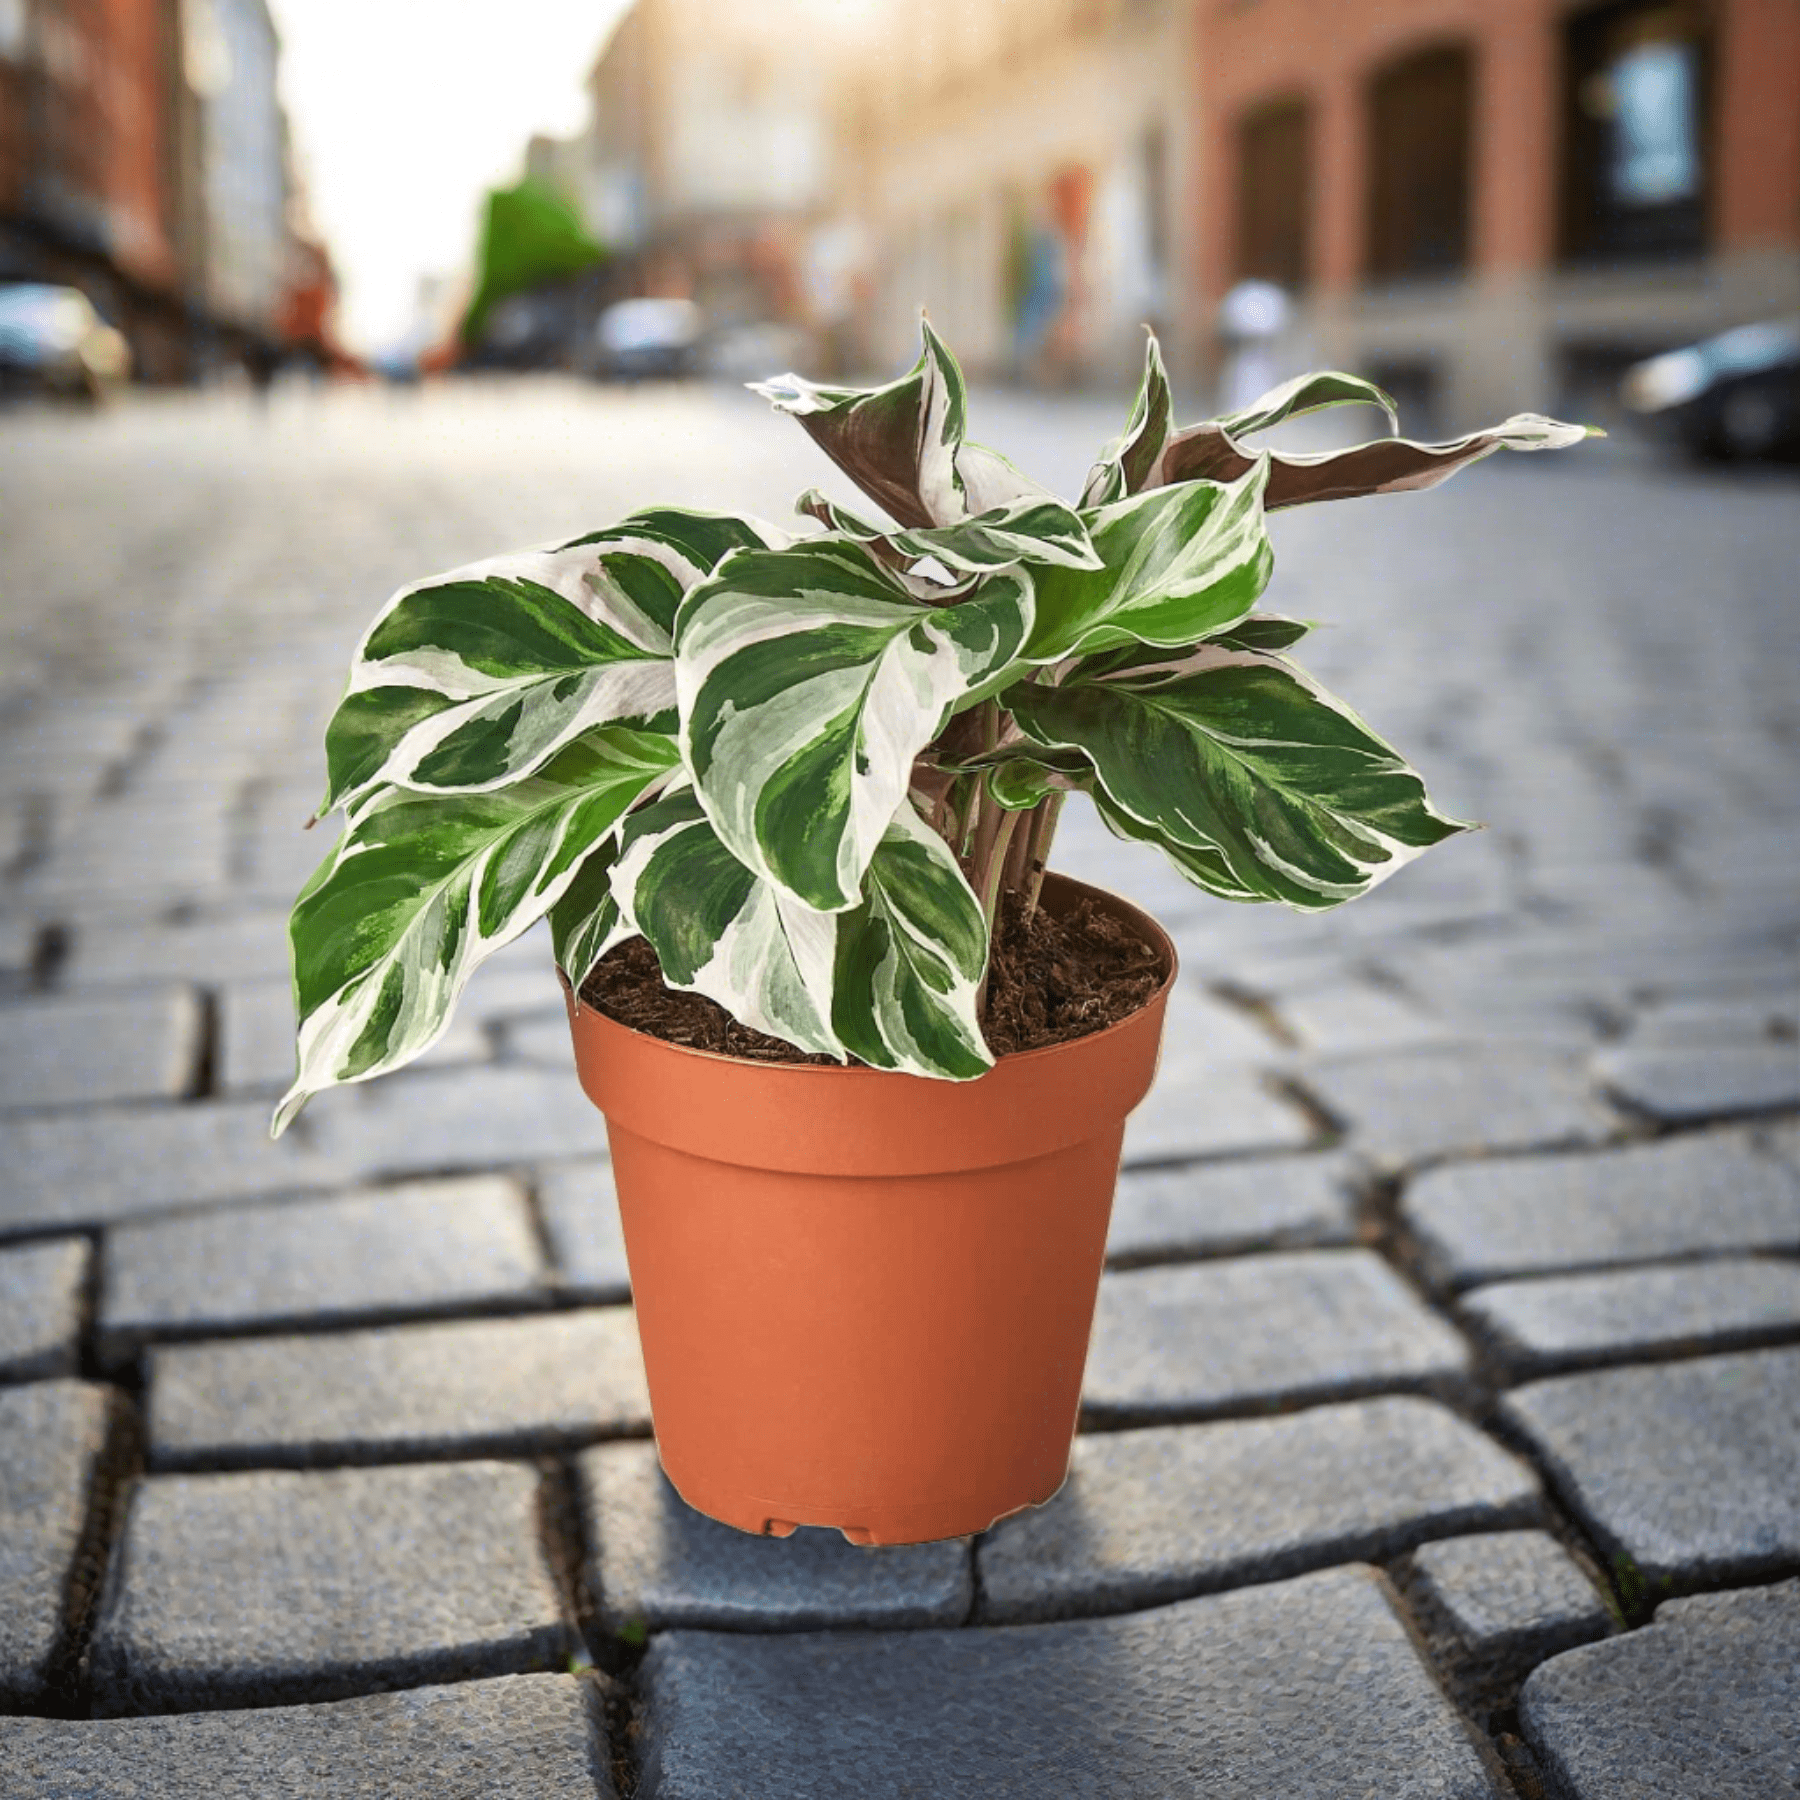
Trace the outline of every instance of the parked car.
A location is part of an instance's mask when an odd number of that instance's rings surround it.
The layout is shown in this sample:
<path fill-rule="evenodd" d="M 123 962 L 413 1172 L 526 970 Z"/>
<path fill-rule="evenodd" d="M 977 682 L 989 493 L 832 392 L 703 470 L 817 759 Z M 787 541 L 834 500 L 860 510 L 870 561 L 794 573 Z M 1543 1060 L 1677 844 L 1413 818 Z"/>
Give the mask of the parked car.
<path fill-rule="evenodd" d="M 101 317 L 87 296 L 76 288 L 36 283 L 21 283 L 0 287 L 0 389 L 16 392 L 44 392 L 99 400 L 108 386 L 128 380 L 133 360 L 125 336 Z"/>
<path fill-rule="evenodd" d="M 1636 413 L 1664 421 L 1691 454 L 1711 458 L 1800 457 L 1800 318 L 1748 325 L 1638 363 L 1626 372 L 1622 389 L 1624 404 Z"/>
<path fill-rule="evenodd" d="M 595 340 L 599 354 L 596 372 L 603 378 L 627 380 L 682 377 L 692 372 L 694 355 L 702 330 L 702 316 L 692 300 L 644 297 L 619 301 L 605 308 L 595 324 Z"/>

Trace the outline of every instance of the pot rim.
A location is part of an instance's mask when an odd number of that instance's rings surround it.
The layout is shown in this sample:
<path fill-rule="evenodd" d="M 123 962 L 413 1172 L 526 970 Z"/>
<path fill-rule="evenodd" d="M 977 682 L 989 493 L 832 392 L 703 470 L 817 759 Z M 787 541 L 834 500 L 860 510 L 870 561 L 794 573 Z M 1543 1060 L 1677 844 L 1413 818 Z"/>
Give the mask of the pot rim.
<path fill-rule="evenodd" d="M 1001 1054 L 982 1074 L 961 1082 L 898 1070 L 879 1069 L 858 1061 L 825 1064 L 776 1061 L 738 1056 L 674 1042 L 629 1025 L 591 1005 L 585 1005 L 560 965 L 555 970 L 568 1007 L 576 1016 L 585 1010 L 610 1026 L 684 1056 L 774 1075 L 835 1078 L 866 1077 L 931 1081 L 935 1085 L 970 1086 L 995 1074 L 1003 1066 L 1014 1067 L 1069 1051 L 1078 1045 L 1090 1045 L 1131 1027 L 1145 1011 L 1167 997 L 1179 975 L 1179 955 L 1166 929 L 1150 912 L 1131 901 L 1088 882 L 1053 870 L 1045 872 L 1045 889 L 1054 883 L 1058 892 L 1074 889 L 1071 899 L 1086 895 L 1098 896 L 1149 928 L 1143 933 L 1165 962 L 1164 978 L 1136 1009 L 1095 1031 L 1026 1050 Z"/>

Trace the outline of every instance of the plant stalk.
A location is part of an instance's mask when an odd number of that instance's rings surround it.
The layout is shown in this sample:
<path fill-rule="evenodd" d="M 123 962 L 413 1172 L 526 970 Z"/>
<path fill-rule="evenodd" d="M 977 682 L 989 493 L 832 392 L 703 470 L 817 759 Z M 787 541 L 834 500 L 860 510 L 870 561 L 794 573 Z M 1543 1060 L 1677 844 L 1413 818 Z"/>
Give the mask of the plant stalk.
<path fill-rule="evenodd" d="M 1059 793 L 1050 796 L 1033 810 L 1025 857 L 1023 893 L 1027 923 L 1035 916 L 1047 867 L 1048 858 L 1066 795 Z"/>
<path fill-rule="evenodd" d="M 992 968 L 996 924 L 1004 883 L 1002 879 L 1011 843 L 1020 821 L 1020 813 L 1002 810 L 989 799 L 983 823 L 994 814 L 999 815 L 986 861 L 978 866 L 976 893 L 981 905 L 989 944 L 988 959 L 974 999 L 978 1019 L 985 1008 L 989 977 Z"/>

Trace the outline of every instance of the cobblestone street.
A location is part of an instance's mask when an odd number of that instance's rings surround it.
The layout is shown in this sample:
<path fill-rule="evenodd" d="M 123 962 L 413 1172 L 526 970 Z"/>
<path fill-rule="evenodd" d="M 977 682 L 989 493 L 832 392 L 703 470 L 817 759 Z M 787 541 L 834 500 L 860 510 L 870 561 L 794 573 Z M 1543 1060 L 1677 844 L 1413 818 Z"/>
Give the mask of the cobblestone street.
<path fill-rule="evenodd" d="M 1273 609 L 1326 622 L 1305 660 L 1421 768 L 1445 812 L 1486 822 L 1335 915 L 1217 903 L 1071 805 L 1055 862 L 1155 911 L 1183 956 L 1157 1088 L 1129 1125 L 1070 1481 L 1055 1500 L 968 1541 L 868 1550 L 821 1531 L 752 1539 L 686 1510 L 657 1469 L 601 1119 L 578 1088 L 546 941 L 534 931 L 477 974 L 448 1036 L 413 1070 L 322 1096 L 279 1143 L 267 1118 L 292 1069 L 285 910 L 327 843 L 301 828 L 323 789 L 322 731 L 358 633 L 402 579 L 603 524 L 646 500 L 749 509 L 783 522 L 802 487 L 853 498 L 794 427 L 735 392 L 470 382 L 427 390 L 148 397 L 102 412 L 0 416 L 0 1795 L 840 1800 L 1281 1797 L 1772 1800 L 1800 1783 L 1800 509 L 1791 477 L 1665 467 L 1621 443 L 1486 462 L 1438 493 L 1278 514 Z M 1114 401 L 976 394 L 971 431 L 1067 493 L 1124 414 Z"/>

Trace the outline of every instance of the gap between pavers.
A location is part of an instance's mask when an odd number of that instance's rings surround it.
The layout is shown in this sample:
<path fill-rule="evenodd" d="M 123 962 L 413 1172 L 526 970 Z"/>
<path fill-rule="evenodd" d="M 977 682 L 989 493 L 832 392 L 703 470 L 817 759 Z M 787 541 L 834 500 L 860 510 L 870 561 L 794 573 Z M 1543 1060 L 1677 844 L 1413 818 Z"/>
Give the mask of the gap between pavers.
<path fill-rule="evenodd" d="M 421 1467 L 149 1477 L 133 1491 L 89 1654 L 92 1685 L 102 1713 L 204 1709 L 267 1702 L 342 1699 L 375 1689 L 549 1669 L 561 1662 L 568 1640 L 562 1605 L 539 1535 L 540 1477 L 531 1467 L 499 1462 L 463 1462 Z"/>
<path fill-rule="evenodd" d="M 559 1674 L 526 1674 L 368 1695 L 332 1703 L 102 1720 L 8 1719 L 0 1729 L 0 1790 L 11 1800 L 200 1800 L 395 1800 L 402 1795 L 438 1800 L 617 1800 L 593 1682 Z"/>

